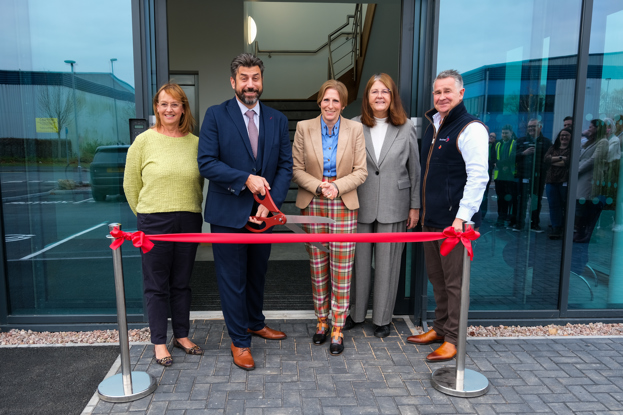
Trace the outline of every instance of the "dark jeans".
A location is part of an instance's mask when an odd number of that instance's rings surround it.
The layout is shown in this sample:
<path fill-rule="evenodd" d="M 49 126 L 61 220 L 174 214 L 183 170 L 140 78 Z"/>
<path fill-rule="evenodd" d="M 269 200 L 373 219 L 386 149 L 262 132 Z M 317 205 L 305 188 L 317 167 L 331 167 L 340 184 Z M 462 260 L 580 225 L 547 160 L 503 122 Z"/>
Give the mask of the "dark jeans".
<path fill-rule="evenodd" d="M 551 224 L 553 228 L 559 228 L 563 226 L 567 196 L 567 186 L 565 186 L 561 183 L 546 183 L 546 189 L 550 213 Z"/>
<path fill-rule="evenodd" d="M 170 307 L 170 313 L 174 338 L 181 338 L 188 337 L 191 296 L 190 281 L 198 244 L 174 242 L 154 241 L 154 247 L 149 252 L 142 254 L 143 283 L 144 295 L 151 334 L 151 340 L 153 344 L 166 344 L 167 320 Z M 137 214 L 137 229 L 148 234 L 191 233 L 201 232 L 202 218 L 201 213 L 181 212 L 167 212 L 165 213 Z"/>
<path fill-rule="evenodd" d="M 544 181 L 529 179 L 518 179 L 518 204 L 519 206 L 517 218 L 517 225 L 521 228 L 525 225 L 525 221 L 527 210 L 528 201 L 530 201 L 531 221 L 531 226 L 539 226 L 540 220 L 540 214 L 542 207 L 542 201 L 545 185 Z"/>
<path fill-rule="evenodd" d="M 495 180 L 495 188 L 497 196 L 498 216 L 498 222 L 508 220 L 512 226 L 516 223 L 517 207 L 517 183 L 513 181 L 499 180 Z"/>

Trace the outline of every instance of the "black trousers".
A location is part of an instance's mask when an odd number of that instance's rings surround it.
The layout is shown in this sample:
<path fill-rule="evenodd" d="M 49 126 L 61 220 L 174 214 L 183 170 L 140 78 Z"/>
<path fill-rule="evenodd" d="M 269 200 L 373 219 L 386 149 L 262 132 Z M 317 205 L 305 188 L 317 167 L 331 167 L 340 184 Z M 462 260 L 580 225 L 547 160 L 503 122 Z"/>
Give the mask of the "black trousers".
<path fill-rule="evenodd" d="M 190 281 L 198 243 L 187 243 L 154 241 L 155 246 L 147 253 L 142 254 L 143 286 L 152 344 L 166 344 L 167 321 L 170 310 L 174 338 L 181 338 L 188 337 L 191 296 Z M 137 229 L 148 234 L 183 233 L 194 233 L 201 232 L 202 218 L 201 213 L 181 212 L 167 212 L 165 213 L 137 214 Z"/>
<path fill-rule="evenodd" d="M 511 222 L 510 224 L 513 225 L 516 223 L 517 209 L 517 183 L 513 181 L 499 180 L 495 180 L 495 188 L 497 196 L 498 216 L 498 221 L 502 221 L 507 220 Z"/>

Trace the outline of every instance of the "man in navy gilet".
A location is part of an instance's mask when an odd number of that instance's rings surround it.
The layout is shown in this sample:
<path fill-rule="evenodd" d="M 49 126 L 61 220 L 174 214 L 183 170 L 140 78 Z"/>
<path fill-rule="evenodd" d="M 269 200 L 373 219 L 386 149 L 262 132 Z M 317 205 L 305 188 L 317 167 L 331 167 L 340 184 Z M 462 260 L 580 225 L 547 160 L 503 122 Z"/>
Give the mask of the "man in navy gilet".
<path fill-rule="evenodd" d="M 421 220 L 424 232 L 439 232 L 450 226 L 462 232 L 464 222 L 472 220 L 476 229 L 480 226 L 481 218 L 478 212 L 488 180 L 488 132 L 484 124 L 468 113 L 462 101 L 465 90 L 461 75 L 455 70 L 445 70 L 437 76 L 433 85 L 434 109 L 427 112 L 426 116 L 430 123 L 423 137 L 421 155 L 421 185 L 422 199 Z M 417 344 L 444 343 L 426 357 L 430 361 L 451 360 L 456 354 L 460 305 L 463 247 L 460 243 L 445 257 L 440 254 L 441 241 L 424 242 L 427 272 L 433 288 L 436 302 L 435 319 L 432 329 L 425 333 L 408 337 L 408 342 Z"/>

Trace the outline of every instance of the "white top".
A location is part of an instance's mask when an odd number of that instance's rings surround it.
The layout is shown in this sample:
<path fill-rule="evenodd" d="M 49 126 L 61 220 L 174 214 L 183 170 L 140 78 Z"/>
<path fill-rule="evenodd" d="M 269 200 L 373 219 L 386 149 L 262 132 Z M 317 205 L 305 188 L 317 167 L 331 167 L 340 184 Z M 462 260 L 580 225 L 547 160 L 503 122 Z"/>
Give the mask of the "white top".
<path fill-rule="evenodd" d="M 467 179 L 463 194 L 456 217 L 468 222 L 475 213 L 479 210 L 483 197 L 486 186 L 489 181 L 488 168 L 489 149 L 488 148 L 488 133 L 485 127 L 480 123 L 470 123 L 459 136 L 457 144 L 466 166 Z M 435 113 L 433 117 L 435 131 L 437 132 L 441 123 L 442 119 L 439 113 Z"/>
<path fill-rule="evenodd" d="M 387 118 L 378 118 L 374 117 L 375 121 L 375 126 L 370 129 L 370 133 L 376 159 L 377 163 L 379 160 L 381 151 L 384 141 L 385 136 L 388 128 Z"/>
<path fill-rule="evenodd" d="M 620 160 L 621 158 L 620 140 L 616 135 L 612 135 L 612 136 L 608 138 L 609 144 L 609 148 L 607 160 L 608 162 L 612 162 Z"/>

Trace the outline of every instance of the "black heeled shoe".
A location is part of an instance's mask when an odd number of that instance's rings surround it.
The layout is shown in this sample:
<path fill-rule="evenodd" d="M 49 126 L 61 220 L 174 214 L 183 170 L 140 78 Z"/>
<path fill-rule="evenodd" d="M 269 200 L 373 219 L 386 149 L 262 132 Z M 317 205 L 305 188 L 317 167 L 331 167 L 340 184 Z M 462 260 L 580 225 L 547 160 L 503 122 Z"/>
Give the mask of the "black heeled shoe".
<path fill-rule="evenodd" d="M 193 346 L 194 347 L 188 348 L 184 347 L 181 343 L 180 344 L 176 338 L 174 341 L 174 347 L 180 348 L 180 349 L 184 350 L 186 354 L 193 355 L 203 355 L 204 353 L 203 349 L 197 345 Z"/>
<path fill-rule="evenodd" d="M 318 319 L 316 333 L 313 335 L 312 340 L 314 344 L 319 345 L 323 344 L 326 340 L 327 336 L 329 333 L 329 326 L 326 318 L 322 319 Z"/>
<path fill-rule="evenodd" d="M 344 350 L 343 338 L 343 334 L 340 328 L 333 327 L 331 335 L 331 343 L 329 349 L 331 355 L 334 356 L 340 355 Z"/>
<path fill-rule="evenodd" d="M 350 315 L 348 316 L 347 317 L 344 326 L 343 325 L 342 330 L 349 330 L 355 327 L 361 323 L 354 322 L 354 321 Z"/>
<path fill-rule="evenodd" d="M 384 338 L 390 335 L 390 324 L 386 325 L 377 326 L 377 327 L 374 332 L 374 336 L 378 338 Z"/>

